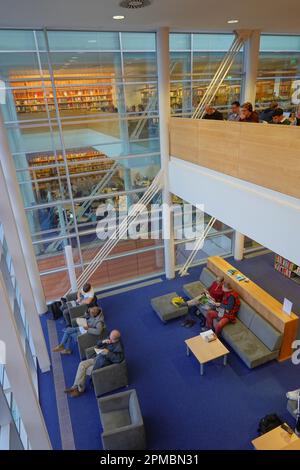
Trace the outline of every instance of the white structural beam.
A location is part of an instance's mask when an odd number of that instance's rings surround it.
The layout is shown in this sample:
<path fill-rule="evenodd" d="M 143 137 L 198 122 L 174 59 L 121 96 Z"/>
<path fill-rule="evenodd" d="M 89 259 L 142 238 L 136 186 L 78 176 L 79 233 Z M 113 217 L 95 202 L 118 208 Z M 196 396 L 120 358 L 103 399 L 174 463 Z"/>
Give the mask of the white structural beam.
<path fill-rule="evenodd" d="M 175 277 L 175 252 L 174 239 L 173 214 L 170 209 L 172 205 L 172 198 L 169 187 L 169 173 L 168 169 L 169 163 L 169 148 L 170 150 L 169 135 L 170 107 L 170 69 L 169 46 L 169 28 L 163 27 L 157 31 L 157 53 L 158 75 L 158 92 L 159 114 L 160 141 L 161 155 L 161 166 L 164 172 L 164 180 L 162 194 L 163 208 L 162 212 L 163 226 L 165 268 L 166 278 L 171 279 Z"/>
<path fill-rule="evenodd" d="M 300 200 L 295 198 L 206 168 L 175 158 L 171 158 L 169 167 L 170 191 L 193 205 L 203 204 L 206 212 L 234 229 L 300 266 L 299 236 L 300 230 Z"/>
<path fill-rule="evenodd" d="M 255 108 L 256 94 L 256 85 L 258 69 L 259 58 L 260 42 L 260 30 L 253 30 L 249 37 L 245 42 L 244 49 L 244 77 L 241 95 L 242 103 L 247 101 L 252 103 Z"/>
<path fill-rule="evenodd" d="M 0 164 L 0 185 L 1 189 L 0 206 L 0 219 L 3 226 L 5 237 L 10 255 L 11 255 L 17 283 L 22 299 L 26 313 L 26 317 L 29 325 L 36 353 L 40 368 L 44 372 L 50 370 L 50 361 L 46 345 L 34 296 L 34 287 L 31 283 L 27 261 L 25 258 L 16 222 L 8 192 L 1 163 Z"/>
<path fill-rule="evenodd" d="M 9 196 L 21 243 L 23 254 L 25 259 L 29 277 L 33 292 L 37 310 L 41 314 L 46 312 L 47 308 L 36 259 L 26 216 L 19 186 L 11 152 L 10 152 L 8 140 L 3 121 L 1 111 L 0 114 L 0 159 L 7 186 Z"/>
<path fill-rule="evenodd" d="M 51 450 L 51 444 L 40 406 L 37 394 L 32 379 L 15 321 L 14 316 L 5 287 L 4 280 L 0 272 L 0 300 L 1 304 L 0 327 L 0 340 L 4 341 L 6 345 L 6 369 L 9 381 L 20 413 L 22 418 L 29 441 L 33 450 Z"/>

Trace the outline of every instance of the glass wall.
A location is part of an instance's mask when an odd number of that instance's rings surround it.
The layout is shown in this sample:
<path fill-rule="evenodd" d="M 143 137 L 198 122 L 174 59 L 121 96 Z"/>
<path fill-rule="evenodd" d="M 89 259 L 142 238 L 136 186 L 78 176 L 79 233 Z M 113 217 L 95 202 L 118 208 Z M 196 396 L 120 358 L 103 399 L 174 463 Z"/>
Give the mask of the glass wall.
<path fill-rule="evenodd" d="M 232 44 L 234 37 L 232 34 L 206 34 L 172 33 L 170 37 L 171 65 L 170 63 L 171 81 L 171 105 L 172 115 L 179 116 L 189 117 L 198 105 L 220 63 Z M 225 80 L 217 93 L 215 100 L 215 105 L 226 115 L 232 101 L 240 99 L 241 83 L 243 75 L 243 52 L 241 51 L 235 60 Z"/>
<path fill-rule="evenodd" d="M 39 266 L 46 295 L 53 289 L 62 294 L 69 288 L 63 251 L 64 245 L 71 244 L 74 250 L 75 262 L 80 272 L 90 259 L 91 247 L 99 248 L 95 230 L 100 218 L 96 213 L 98 206 L 104 209 L 112 204 L 118 211 L 119 206 L 130 205 L 140 199 L 160 168 L 157 85 L 156 35 L 152 33 L 49 31 L 46 35 L 41 31 L 1 30 L 0 35 L 0 78 L 6 85 L 6 102 L 2 106 L 2 110 Z M 135 244 L 123 242 L 122 254 L 130 259 L 145 251 L 143 245 L 138 240 Z M 139 275 L 147 274 L 150 268 L 140 262 Z M 155 259 L 155 251 L 160 248 L 153 244 L 148 256 Z M 107 284 L 111 281 L 108 275 Z"/>
<path fill-rule="evenodd" d="M 261 35 L 259 67 L 258 73 L 256 103 L 258 108 L 262 109 L 268 106 L 272 100 L 276 100 L 283 109 L 288 112 L 294 111 L 300 102 L 300 36 L 270 35 Z"/>

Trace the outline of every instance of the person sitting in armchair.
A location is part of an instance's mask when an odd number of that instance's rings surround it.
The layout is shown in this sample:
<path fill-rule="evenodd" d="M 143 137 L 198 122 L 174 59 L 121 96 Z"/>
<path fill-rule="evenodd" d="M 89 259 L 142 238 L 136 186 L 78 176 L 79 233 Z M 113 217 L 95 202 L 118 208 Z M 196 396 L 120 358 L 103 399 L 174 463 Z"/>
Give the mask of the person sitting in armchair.
<path fill-rule="evenodd" d="M 93 371 L 113 364 L 122 362 L 124 359 L 124 350 L 121 338 L 121 333 L 117 330 L 113 330 L 110 334 L 109 338 L 97 343 L 97 347 L 100 351 L 97 355 L 96 350 L 94 356 L 79 363 L 74 383 L 71 387 L 66 389 L 65 393 L 74 398 L 81 396 L 85 392 L 86 377 L 91 375 Z"/>
<path fill-rule="evenodd" d="M 76 300 L 71 301 L 67 301 L 65 298 L 61 298 L 62 304 L 61 309 L 67 326 L 71 327 L 71 320 L 69 312 L 69 307 L 79 305 L 87 305 L 89 308 L 97 306 L 97 298 L 95 294 L 94 290 L 90 283 L 85 283 L 82 289 L 78 291 Z"/>
<path fill-rule="evenodd" d="M 86 325 L 81 328 L 91 335 L 100 336 L 105 327 L 104 315 L 102 309 L 98 307 L 90 307 L 88 311 L 84 317 L 86 320 Z M 72 354 L 71 345 L 72 340 L 76 341 L 77 337 L 82 333 L 81 329 L 78 327 L 68 327 L 62 331 L 64 334 L 60 343 L 60 344 L 53 349 L 53 352 L 59 352 L 64 355 Z"/>
<path fill-rule="evenodd" d="M 238 294 L 232 288 L 229 283 L 224 283 L 222 287 L 223 292 L 223 296 L 221 302 L 216 304 L 216 310 L 210 310 L 207 312 L 206 323 L 207 328 L 212 329 L 214 319 L 218 320 L 215 330 L 216 335 L 218 336 L 226 324 L 230 323 L 235 323 L 236 319 L 240 306 L 240 300 Z"/>

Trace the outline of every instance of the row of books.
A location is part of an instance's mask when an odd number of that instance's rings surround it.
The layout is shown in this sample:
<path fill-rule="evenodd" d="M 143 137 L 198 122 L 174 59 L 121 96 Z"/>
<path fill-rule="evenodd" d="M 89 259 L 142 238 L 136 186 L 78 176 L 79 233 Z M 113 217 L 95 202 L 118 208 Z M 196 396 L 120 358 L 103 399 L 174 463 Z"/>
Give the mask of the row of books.
<path fill-rule="evenodd" d="M 275 261 L 275 269 L 287 277 L 291 277 L 293 271 L 292 270 L 285 267 L 279 263 L 276 263 Z"/>
<path fill-rule="evenodd" d="M 286 259 L 279 255 L 276 255 L 275 258 L 275 263 L 276 263 L 289 270 L 293 271 L 295 266 L 295 264 Z"/>

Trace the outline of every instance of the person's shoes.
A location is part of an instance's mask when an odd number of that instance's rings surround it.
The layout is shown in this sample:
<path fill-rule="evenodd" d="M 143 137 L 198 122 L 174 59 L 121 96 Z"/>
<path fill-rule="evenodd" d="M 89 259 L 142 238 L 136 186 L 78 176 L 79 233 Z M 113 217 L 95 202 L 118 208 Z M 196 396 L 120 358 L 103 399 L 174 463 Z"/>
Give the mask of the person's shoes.
<path fill-rule="evenodd" d="M 56 352 L 60 352 L 64 351 L 65 347 L 64 349 L 64 346 L 60 345 L 57 346 L 51 351 Z"/>
<path fill-rule="evenodd" d="M 72 386 L 73 387 L 67 388 L 63 391 L 65 392 L 63 393 L 69 394 L 75 390 L 76 389 Z"/>
<path fill-rule="evenodd" d="M 69 393 L 69 396 L 72 398 L 76 398 L 81 396 L 81 394 L 82 396 L 84 392 L 81 392 L 77 389 L 79 388 L 75 388 L 72 392 Z"/>
<path fill-rule="evenodd" d="M 300 391 L 299 389 L 297 390 L 291 391 L 286 393 L 287 400 L 288 399 L 293 401 L 297 401 L 299 396 Z"/>
<path fill-rule="evenodd" d="M 64 350 L 60 351 L 62 355 L 71 355 L 72 353 L 73 352 L 69 349 L 62 349 Z"/>
<path fill-rule="evenodd" d="M 193 325 L 197 322 L 194 320 L 188 320 L 185 326 L 187 328 L 191 328 L 189 327 L 195 326 Z"/>
<path fill-rule="evenodd" d="M 181 325 L 183 327 L 187 326 L 186 325 L 189 321 L 190 320 L 186 320 L 182 322 Z"/>

